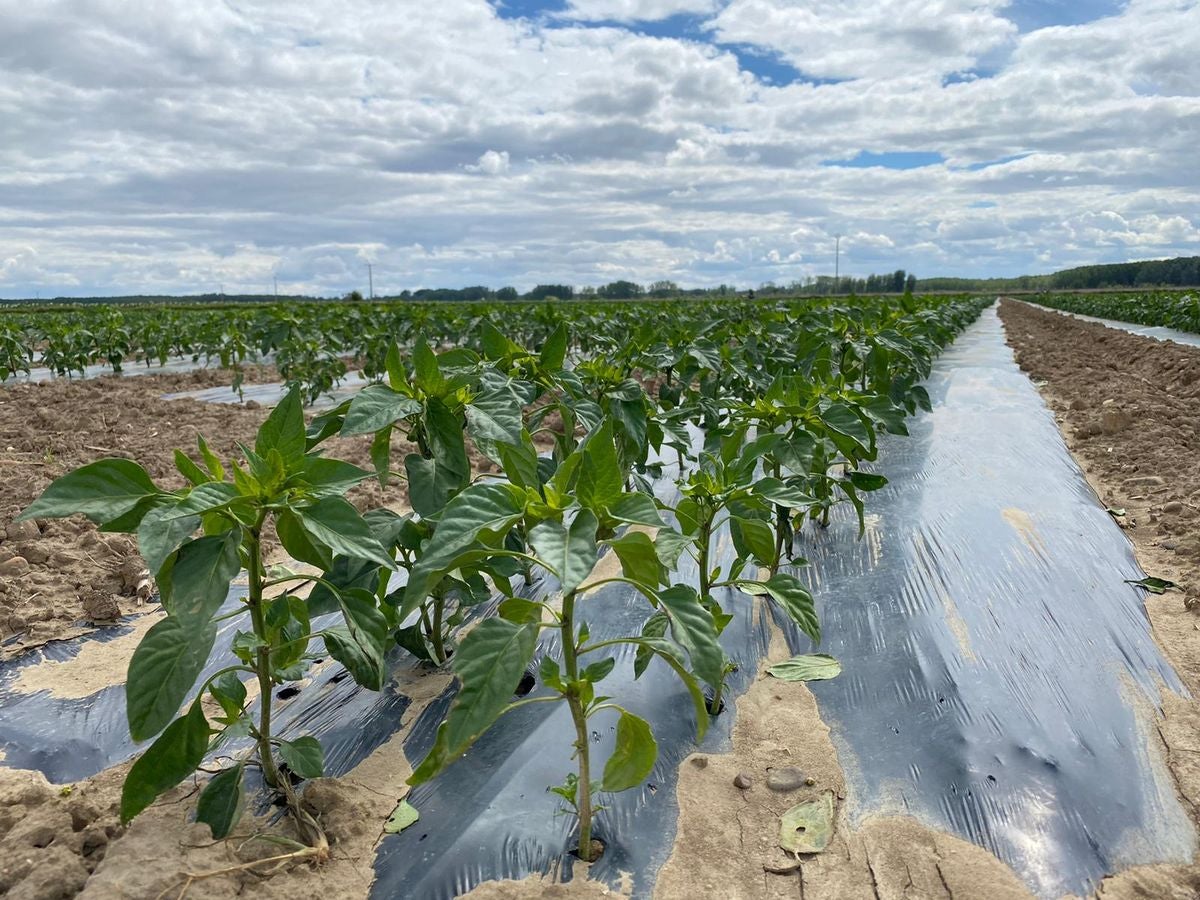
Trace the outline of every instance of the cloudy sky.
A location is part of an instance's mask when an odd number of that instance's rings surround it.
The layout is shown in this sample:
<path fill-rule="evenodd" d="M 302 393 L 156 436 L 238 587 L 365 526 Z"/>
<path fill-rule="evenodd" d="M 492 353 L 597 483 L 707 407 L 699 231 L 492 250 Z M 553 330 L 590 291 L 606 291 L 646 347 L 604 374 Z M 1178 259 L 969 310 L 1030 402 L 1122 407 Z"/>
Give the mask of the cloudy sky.
<path fill-rule="evenodd" d="M 171 292 L 280 290 L 332 294 L 366 286 L 366 262 L 374 263 L 377 292 L 416 287 L 671 279 L 685 285 L 784 283 L 833 270 L 834 235 L 842 234 L 842 271 L 860 274 L 903 267 L 922 274 L 1011 275 L 1095 262 L 1200 253 L 1200 0 L 436 0 L 211 0 L 0 0 L 0 297 Z"/>

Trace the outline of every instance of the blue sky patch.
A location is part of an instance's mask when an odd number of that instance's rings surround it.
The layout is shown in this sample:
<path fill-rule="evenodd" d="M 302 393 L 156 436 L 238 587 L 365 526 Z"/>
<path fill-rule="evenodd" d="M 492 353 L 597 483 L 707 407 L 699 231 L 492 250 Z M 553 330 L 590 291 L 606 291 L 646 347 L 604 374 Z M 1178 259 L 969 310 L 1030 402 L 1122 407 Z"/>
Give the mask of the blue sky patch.
<path fill-rule="evenodd" d="M 862 168 L 880 167 L 899 170 L 907 170 L 942 164 L 946 161 L 944 156 L 938 152 L 920 151 L 892 151 L 880 153 L 861 151 L 850 159 L 823 161 L 821 165 L 839 167 Z"/>

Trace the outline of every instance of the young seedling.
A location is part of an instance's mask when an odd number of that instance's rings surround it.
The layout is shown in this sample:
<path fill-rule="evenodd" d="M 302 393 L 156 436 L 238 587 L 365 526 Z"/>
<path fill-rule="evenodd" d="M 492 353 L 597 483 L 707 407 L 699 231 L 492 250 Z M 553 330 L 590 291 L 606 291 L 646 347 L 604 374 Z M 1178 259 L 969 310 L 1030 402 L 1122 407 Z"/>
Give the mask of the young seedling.
<path fill-rule="evenodd" d="M 241 447 L 243 461 L 224 466 L 200 438 L 201 465 L 177 450 L 174 461 L 190 486 L 173 492 L 158 488 L 140 466 L 126 459 L 102 459 L 59 478 L 22 514 L 22 518 L 84 515 L 107 531 L 137 534 L 140 553 L 156 576 L 166 617 L 149 629 L 132 656 L 125 687 L 130 734 L 137 742 L 157 737 L 130 769 L 122 792 L 121 819 L 127 823 L 163 793 L 193 773 L 213 749 L 248 735 L 257 751 L 211 778 L 198 798 L 197 819 L 209 825 L 215 838 L 227 836 L 239 818 L 245 799 L 244 770 L 257 766 L 268 786 L 282 793 L 306 849 L 298 855 L 321 861 L 329 847 L 320 826 L 303 807 L 289 777 L 319 778 L 324 768 L 321 744 L 311 735 L 282 740 L 271 729 L 276 686 L 302 678 L 312 659 L 308 646 L 320 637 L 329 655 L 343 664 L 360 684 L 375 690 L 382 688 L 386 620 L 370 590 L 339 588 L 320 576 L 267 577 L 263 538 L 271 527 L 291 556 L 326 570 L 354 559 L 388 570 L 395 565 L 370 525 L 342 495 L 371 474 L 348 463 L 322 457 L 307 441 L 298 390 L 293 389 L 260 428 L 253 448 Z M 270 589 L 291 582 L 318 582 L 344 622 L 313 629 L 314 605 L 291 592 L 268 597 Z M 219 622 L 244 616 L 247 626 L 231 640 L 237 661 L 210 674 L 194 689 L 211 655 Z M 248 590 L 228 605 L 230 584 L 242 569 L 247 573 Z M 258 708 L 254 719 L 246 683 L 247 676 L 257 684 Z M 205 695 L 215 701 L 219 714 L 206 712 Z"/>

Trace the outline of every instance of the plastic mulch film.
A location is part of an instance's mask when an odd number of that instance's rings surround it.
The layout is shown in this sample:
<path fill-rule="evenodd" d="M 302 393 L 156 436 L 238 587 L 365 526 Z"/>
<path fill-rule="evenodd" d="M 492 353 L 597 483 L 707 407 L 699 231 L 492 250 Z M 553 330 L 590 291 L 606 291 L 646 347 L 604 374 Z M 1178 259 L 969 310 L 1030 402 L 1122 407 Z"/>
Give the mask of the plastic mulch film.
<path fill-rule="evenodd" d="M 233 404 L 252 400 L 264 407 L 275 407 L 287 394 L 287 385 L 282 382 L 255 384 L 243 384 L 240 394 L 228 386 L 221 386 L 164 394 L 163 399 L 169 400 L 190 399 L 202 402 L 222 404 Z M 318 397 L 307 409 L 316 410 L 331 408 L 354 396 L 369 382 L 356 372 L 346 376 L 338 386 Z"/>
<path fill-rule="evenodd" d="M 1106 874 L 1137 863 L 1190 861 L 1196 838 L 1166 769 L 1153 722 L 1161 689 L 1184 690 L 1152 639 L 1140 591 L 1124 581 L 1143 577 L 1126 537 L 1110 518 L 1071 457 L 1048 410 L 1012 357 L 995 310 L 990 308 L 939 360 L 928 384 L 934 412 L 910 420 L 911 438 L 885 441 L 879 460 L 892 484 L 871 496 L 865 539 L 857 541 L 857 523 L 841 517 L 826 532 L 806 532 L 801 552 L 814 564 L 801 572 L 818 598 L 824 637 L 821 649 L 842 661 L 844 673 L 832 681 L 812 683 L 821 714 L 831 729 L 851 785 L 854 820 L 879 813 L 905 813 L 987 848 L 1007 863 L 1042 897 L 1088 892 Z M 807 639 L 789 628 L 789 641 L 798 652 L 808 647 Z"/>

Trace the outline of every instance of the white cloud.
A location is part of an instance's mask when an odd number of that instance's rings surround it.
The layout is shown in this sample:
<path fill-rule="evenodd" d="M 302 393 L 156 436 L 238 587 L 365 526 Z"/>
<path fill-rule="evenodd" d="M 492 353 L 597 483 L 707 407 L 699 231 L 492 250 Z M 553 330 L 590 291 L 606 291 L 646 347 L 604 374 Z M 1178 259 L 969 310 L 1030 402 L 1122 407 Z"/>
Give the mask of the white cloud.
<path fill-rule="evenodd" d="M 491 175 L 498 175 L 507 172 L 510 166 L 510 157 L 507 151 L 486 150 L 478 159 L 476 164 L 464 166 L 467 171 Z"/>
<path fill-rule="evenodd" d="M 708 30 L 673 39 L 564 20 L 502 19 L 488 0 L 448 0 L 426 7 L 318 0 L 300 6 L 269 0 L 210 5 L 181 0 L 146 5 L 135 18 L 116 0 L 0 1 L 0 295 L 146 291 L 267 290 L 276 273 L 282 289 L 339 294 L 365 281 L 364 252 L 374 261 L 377 291 L 433 285 L 670 278 L 685 284 L 782 282 L 832 270 L 834 233 L 844 233 L 842 270 L 1009 274 L 1143 255 L 1200 254 L 1200 191 L 1195 162 L 1200 120 L 1200 2 L 1131 0 L 1116 16 L 1017 35 L 1001 2 L 887 0 L 819 5 L 809 0 L 732 0 L 710 16 Z M 741 67 L 749 62 L 704 36 L 778 54 L 805 72 L 842 83 L 771 86 Z M 949 163 L 910 170 L 823 166 L 865 152 L 940 152 Z M 575 16 L 624 21 L 635 3 L 577 0 Z M 641 18 L 707 6 L 687 0 L 635 5 Z M 942 76 L 973 65 L 982 77 L 945 84 Z"/>
<path fill-rule="evenodd" d="M 836 4 L 817 0 L 731 0 L 710 25 L 724 42 L 749 44 L 779 52 L 788 62 L 806 74 L 823 79 L 888 78 L 905 75 L 940 75 L 972 67 L 979 58 L 1014 38 L 1017 27 L 1001 14 L 1009 0 L 845 0 Z"/>

